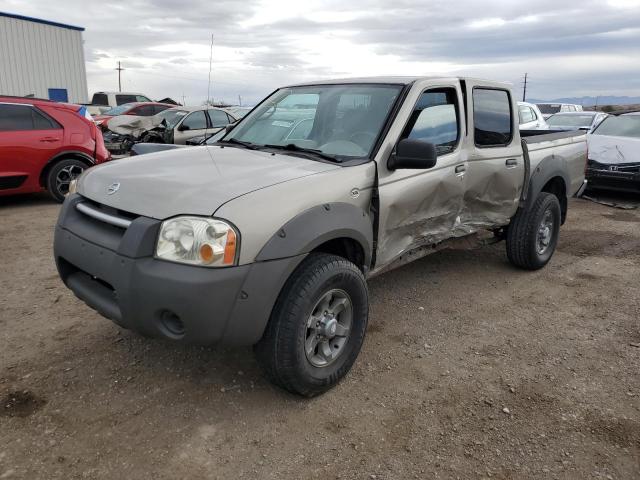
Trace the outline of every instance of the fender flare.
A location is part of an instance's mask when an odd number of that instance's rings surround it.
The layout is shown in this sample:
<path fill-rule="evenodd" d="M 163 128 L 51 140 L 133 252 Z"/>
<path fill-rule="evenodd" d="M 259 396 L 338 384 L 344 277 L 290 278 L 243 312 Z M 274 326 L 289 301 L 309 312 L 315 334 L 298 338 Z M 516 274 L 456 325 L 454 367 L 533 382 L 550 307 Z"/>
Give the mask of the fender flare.
<path fill-rule="evenodd" d="M 565 159 L 556 156 L 552 154 L 541 161 L 538 164 L 531 172 L 527 192 L 527 196 L 524 207 L 525 209 L 529 209 L 533 204 L 542 190 L 549 180 L 556 177 L 562 178 L 565 188 L 566 195 L 568 196 L 571 184 Z"/>
<path fill-rule="evenodd" d="M 264 261 L 290 257 L 310 252 L 321 244 L 334 239 L 343 238 L 349 238 L 359 243 L 363 250 L 364 256 L 364 266 L 370 267 L 373 248 L 373 221 L 367 212 L 349 203 L 336 202 L 315 206 L 295 216 L 281 227 L 265 244 L 256 257 L 256 261 Z"/>

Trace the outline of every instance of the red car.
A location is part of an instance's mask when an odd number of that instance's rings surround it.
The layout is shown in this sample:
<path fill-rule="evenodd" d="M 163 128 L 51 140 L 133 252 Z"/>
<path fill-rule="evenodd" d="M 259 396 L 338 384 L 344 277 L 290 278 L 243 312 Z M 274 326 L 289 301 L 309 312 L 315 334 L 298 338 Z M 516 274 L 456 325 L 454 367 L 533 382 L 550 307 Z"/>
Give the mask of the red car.
<path fill-rule="evenodd" d="M 147 116 L 152 116 L 165 110 L 174 107 L 175 105 L 153 102 L 133 102 L 124 104 L 111 108 L 100 115 L 94 116 L 94 121 L 103 131 L 107 130 L 107 126 L 108 120 L 114 116 L 124 115 Z"/>
<path fill-rule="evenodd" d="M 0 196 L 36 192 L 46 189 L 54 199 L 61 202 L 68 192 L 70 182 L 91 166 L 110 160 L 111 156 L 104 144 L 102 134 L 83 107 L 75 105 L 31 98 L 0 96 Z"/>

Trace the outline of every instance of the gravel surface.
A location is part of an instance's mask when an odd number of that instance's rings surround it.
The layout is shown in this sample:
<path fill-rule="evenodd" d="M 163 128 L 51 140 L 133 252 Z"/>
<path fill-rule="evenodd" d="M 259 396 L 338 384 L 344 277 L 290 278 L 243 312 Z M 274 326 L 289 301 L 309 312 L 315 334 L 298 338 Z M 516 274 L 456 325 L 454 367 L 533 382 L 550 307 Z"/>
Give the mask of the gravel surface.
<path fill-rule="evenodd" d="M 0 199 L 0 478 L 37 479 L 218 479 L 440 479 L 635 479 L 640 478 L 640 210 L 621 211 L 582 200 L 573 200 L 557 253 L 545 269 L 533 273 L 516 270 L 507 263 L 503 243 L 474 251 L 443 251 L 370 281 L 372 309 L 365 346 L 353 370 L 337 388 L 318 398 L 303 401 L 266 383 L 250 350 L 190 347 L 140 337 L 115 326 L 78 301 L 59 281 L 52 257 L 52 230 L 59 208 L 43 195 Z"/>

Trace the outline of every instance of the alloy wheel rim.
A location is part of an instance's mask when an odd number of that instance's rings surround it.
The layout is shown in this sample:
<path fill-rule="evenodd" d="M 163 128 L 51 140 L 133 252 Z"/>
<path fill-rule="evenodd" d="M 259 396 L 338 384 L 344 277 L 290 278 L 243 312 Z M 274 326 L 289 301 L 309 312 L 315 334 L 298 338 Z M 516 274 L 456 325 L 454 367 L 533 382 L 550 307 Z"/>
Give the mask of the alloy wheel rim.
<path fill-rule="evenodd" d="M 554 229 L 554 222 L 553 215 L 551 210 L 546 210 L 542 220 L 539 226 L 536 237 L 536 247 L 537 253 L 541 255 L 545 253 L 548 249 L 551 243 L 553 237 Z"/>
<path fill-rule="evenodd" d="M 333 289 L 321 295 L 307 321 L 304 349 L 307 360 L 315 367 L 322 368 L 333 363 L 345 352 L 353 321 L 353 306 L 350 296 L 342 289 Z"/>
<path fill-rule="evenodd" d="M 76 179 L 79 175 L 83 173 L 84 170 L 85 169 L 77 165 L 69 165 L 62 168 L 58 173 L 56 177 L 56 189 L 58 193 L 64 196 L 69 192 L 69 187 L 72 180 Z"/>

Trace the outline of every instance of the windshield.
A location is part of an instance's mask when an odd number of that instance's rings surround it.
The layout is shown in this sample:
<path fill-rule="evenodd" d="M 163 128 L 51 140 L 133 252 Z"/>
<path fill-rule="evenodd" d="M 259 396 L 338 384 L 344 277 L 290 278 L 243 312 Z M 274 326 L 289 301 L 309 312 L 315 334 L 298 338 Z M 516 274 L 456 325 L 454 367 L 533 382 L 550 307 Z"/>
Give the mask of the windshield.
<path fill-rule="evenodd" d="M 135 106 L 135 104 L 127 103 L 129 104 L 123 104 L 112 108 L 108 110 L 103 113 L 105 115 L 115 116 L 124 114 L 126 112 Z"/>
<path fill-rule="evenodd" d="M 164 119 L 168 129 L 172 129 L 183 117 L 190 112 L 183 110 L 171 109 L 167 109 L 160 113 L 155 115 L 155 119 L 157 119 L 157 123 L 161 123 Z"/>
<path fill-rule="evenodd" d="M 543 114 L 554 114 L 559 112 L 561 108 L 561 105 L 557 104 L 537 104 L 540 110 Z"/>
<path fill-rule="evenodd" d="M 595 135 L 604 135 L 625 137 L 640 138 L 640 115 L 625 115 L 623 116 L 612 116 L 605 119 L 593 133 Z"/>
<path fill-rule="evenodd" d="M 547 123 L 551 126 L 558 126 L 581 127 L 587 127 L 591 126 L 594 116 L 595 115 L 565 115 L 559 114 L 551 116 L 547 119 Z"/>
<path fill-rule="evenodd" d="M 401 86 L 391 85 L 330 85 L 295 87 L 282 89 L 276 92 L 249 115 L 223 140 L 226 141 L 248 142 L 256 146 L 294 146 L 300 149 L 311 149 L 323 154 L 338 157 L 365 157 L 369 156 L 391 110 L 401 91 Z"/>

